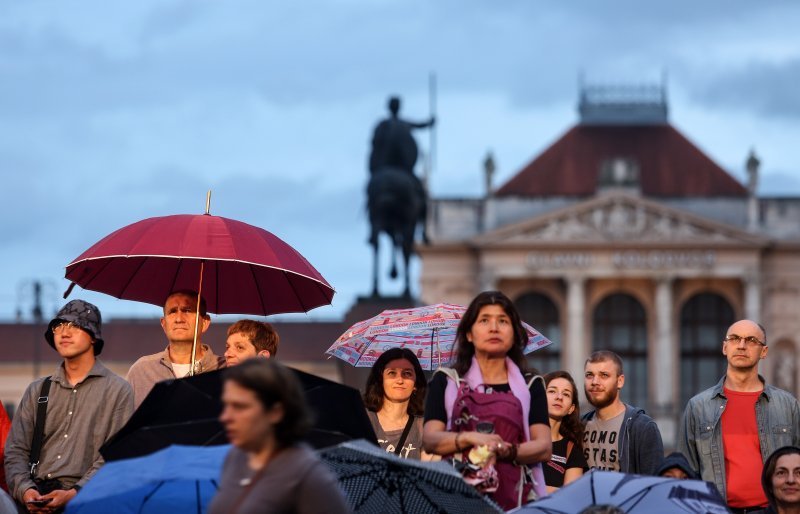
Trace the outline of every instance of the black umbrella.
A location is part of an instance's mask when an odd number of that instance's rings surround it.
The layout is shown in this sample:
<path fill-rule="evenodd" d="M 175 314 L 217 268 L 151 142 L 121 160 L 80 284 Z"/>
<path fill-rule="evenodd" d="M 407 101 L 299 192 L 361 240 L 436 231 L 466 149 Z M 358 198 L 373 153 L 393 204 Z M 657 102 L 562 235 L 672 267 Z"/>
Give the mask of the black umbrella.
<path fill-rule="evenodd" d="M 217 420 L 222 408 L 220 397 L 221 385 L 218 372 L 210 372 L 192 377 L 168 380 L 157 383 L 123 428 L 101 447 L 100 452 L 107 461 L 144 456 L 174 444 L 202 446 L 228 443 L 221 423 Z"/>
<path fill-rule="evenodd" d="M 411 459 L 402 459 L 365 441 L 351 441 L 317 452 L 320 457 L 336 475 L 340 485 L 346 494 L 350 505 L 355 513 L 404 513 L 419 514 L 434 513 L 438 514 L 453 513 L 497 513 L 503 511 L 491 501 L 465 482 L 460 474 L 455 471 L 451 465 L 443 462 L 422 462 Z"/>
<path fill-rule="evenodd" d="M 698 480 L 666 478 L 592 470 L 577 480 L 563 487 L 551 495 L 515 510 L 516 513 L 568 514 L 579 512 L 590 505 L 614 505 L 621 508 L 628 514 L 675 514 L 688 513 L 711 514 L 725 514 L 730 512 L 721 496 L 713 484 Z"/>
<path fill-rule="evenodd" d="M 308 403 L 311 407 L 315 416 L 314 428 L 308 438 L 308 442 L 316 448 L 323 448 L 354 439 L 365 439 L 377 445 L 377 439 L 366 411 L 360 392 L 356 389 L 321 377 L 298 370 L 292 369 L 296 376 L 301 382 Z"/>
<path fill-rule="evenodd" d="M 190 377 L 168 380 L 157 383 L 124 427 L 101 448 L 100 452 L 107 461 L 146 455 L 173 444 L 208 446 L 228 443 L 222 424 L 217 420 L 222 409 L 221 396 L 223 370 L 216 370 Z M 376 443 L 376 438 L 359 393 L 356 389 L 307 373 L 293 369 L 305 392 L 307 400 L 315 415 L 315 423 L 306 441 L 317 449 L 353 439 L 362 438 Z"/>

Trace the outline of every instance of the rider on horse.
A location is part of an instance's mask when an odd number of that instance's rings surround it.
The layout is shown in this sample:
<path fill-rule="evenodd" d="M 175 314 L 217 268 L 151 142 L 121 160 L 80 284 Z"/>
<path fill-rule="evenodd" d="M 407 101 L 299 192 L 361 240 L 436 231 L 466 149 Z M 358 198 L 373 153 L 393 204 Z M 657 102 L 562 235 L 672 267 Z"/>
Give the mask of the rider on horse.
<path fill-rule="evenodd" d="M 400 98 L 391 97 L 388 104 L 391 116 L 378 124 L 374 132 L 369 162 L 370 178 L 367 192 L 371 226 L 370 244 L 374 247 L 377 256 L 378 233 L 383 232 L 389 234 L 396 249 L 402 249 L 406 265 L 412 248 L 415 230 L 417 223 L 423 223 L 423 240 L 427 242 L 425 230 L 427 196 L 423 184 L 413 172 L 418 156 L 417 145 L 411 133 L 412 129 L 432 127 L 435 122 L 434 118 L 422 123 L 414 123 L 399 118 Z M 377 295 L 377 271 L 374 271 L 373 294 Z M 406 294 L 408 294 L 408 277 L 406 268 Z M 393 269 L 392 276 L 397 276 L 393 260 Z"/>

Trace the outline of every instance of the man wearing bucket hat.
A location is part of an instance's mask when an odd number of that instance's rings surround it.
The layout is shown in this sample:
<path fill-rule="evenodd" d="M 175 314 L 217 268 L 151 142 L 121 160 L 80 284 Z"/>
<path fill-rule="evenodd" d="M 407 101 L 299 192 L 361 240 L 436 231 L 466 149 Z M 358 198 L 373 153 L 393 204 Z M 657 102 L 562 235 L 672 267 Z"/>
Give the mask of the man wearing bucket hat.
<path fill-rule="evenodd" d="M 39 379 L 28 386 L 16 411 L 5 450 L 5 470 L 10 491 L 15 499 L 30 512 L 60 512 L 104 463 L 98 449 L 126 423 L 133 411 L 133 390 L 127 382 L 106 368 L 96 357 L 103 349 L 100 312 L 93 304 L 80 300 L 72 300 L 62 308 L 48 326 L 44 339 L 63 357 L 63 362 L 52 376 Z"/>

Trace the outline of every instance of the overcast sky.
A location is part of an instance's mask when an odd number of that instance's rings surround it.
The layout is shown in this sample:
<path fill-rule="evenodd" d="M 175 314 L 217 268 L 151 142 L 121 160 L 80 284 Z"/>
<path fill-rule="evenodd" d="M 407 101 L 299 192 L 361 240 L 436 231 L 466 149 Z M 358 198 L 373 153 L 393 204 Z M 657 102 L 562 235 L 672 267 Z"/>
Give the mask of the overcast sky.
<path fill-rule="evenodd" d="M 374 124 L 384 115 L 388 95 L 402 95 L 404 117 L 421 120 L 429 115 L 428 76 L 435 71 L 438 86 L 435 162 L 431 185 L 433 196 L 477 196 L 482 194 L 481 161 L 491 148 L 498 166 L 497 183 L 503 183 L 577 121 L 578 76 L 583 73 L 589 83 L 657 83 L 666 72 L 672 123 L 720 165 L 741 180 L 747 151 L 754 147 L 762 162 L 762 195 L 800 195 L 800 94 L 800 4 L 792 1 L 620 2 L 573 1 L 363 0 L 278 2 L 137 0 L 133 2 L 0 0 L 0 234 L 0 319 L 13 319 L 18 307 L 29 312 L 32 280 L 45 282 L 45 307 L 52 313 L 62 302 L 64 266 L 107 233 L 145 217 L 203 212 L 206 189 L 213 189 L 212 213 L 244 221 L 273 232 L 304 254 L 338 291 L 332 307 L 320 307 L 306 316 L 313 319 L 340 317 L 370 286 L 364 192 L 368 146 Z M 71 295 L 95 301 L 107 317 L 159 315 L 159 308 L 77 290 Z M 429 149 L 428 133 L 418 133 L 422 151 Z"/>

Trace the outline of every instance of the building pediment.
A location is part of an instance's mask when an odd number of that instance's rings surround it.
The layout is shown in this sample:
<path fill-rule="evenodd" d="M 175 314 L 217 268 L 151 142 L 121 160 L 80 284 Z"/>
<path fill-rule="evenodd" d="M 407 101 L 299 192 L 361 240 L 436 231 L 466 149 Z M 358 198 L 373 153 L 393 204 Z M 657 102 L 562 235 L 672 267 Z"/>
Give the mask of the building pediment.
<path fill-rule="evenodd" d="M 531 245 L 544 243 L 587 244 L 631 243 L 645 244 L 761 246 L 767 243 L 767 239 L 739 228 L 714 221 L 626 193 L 609 193 L 562 209 L 499 228 L 476 237 L 473 242 L 479 246 L 510 245 Z"/>

